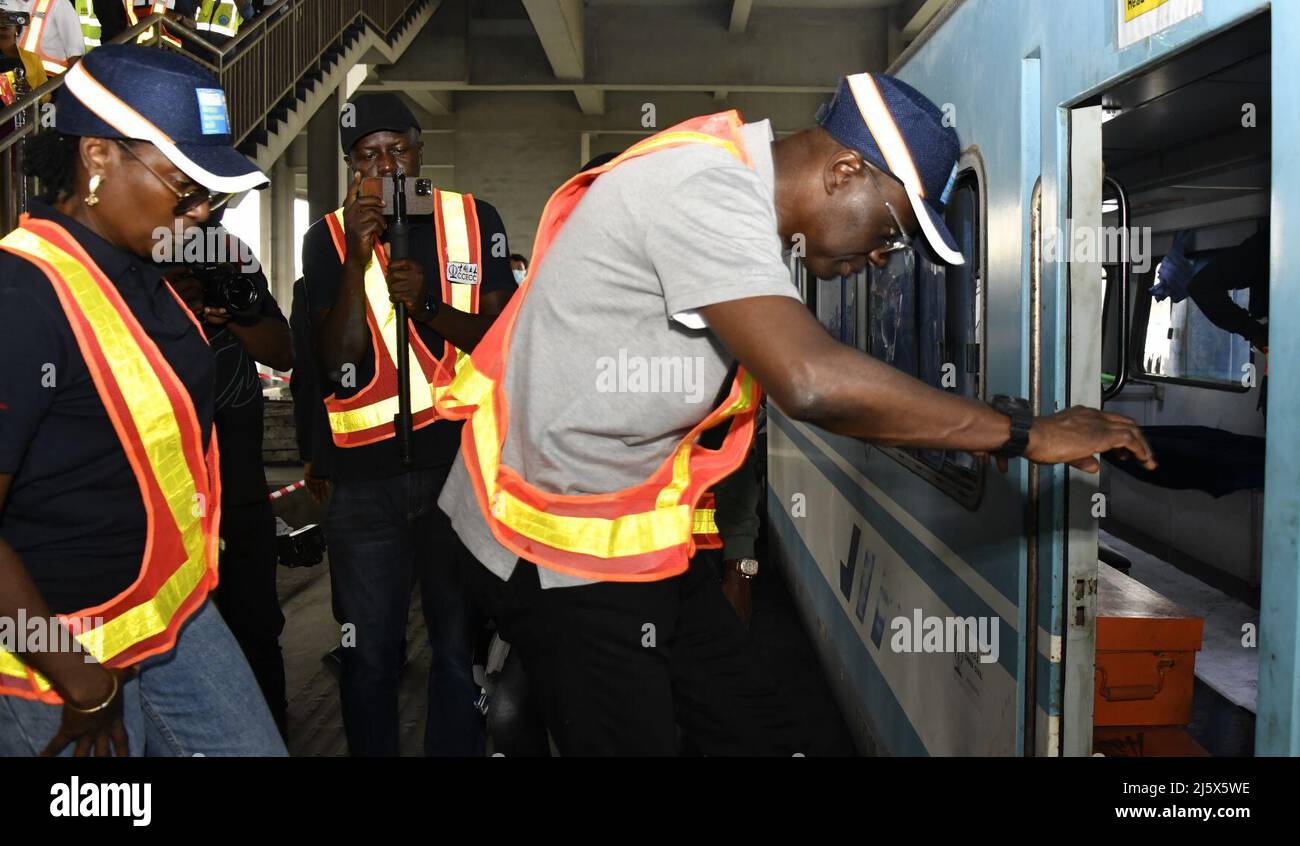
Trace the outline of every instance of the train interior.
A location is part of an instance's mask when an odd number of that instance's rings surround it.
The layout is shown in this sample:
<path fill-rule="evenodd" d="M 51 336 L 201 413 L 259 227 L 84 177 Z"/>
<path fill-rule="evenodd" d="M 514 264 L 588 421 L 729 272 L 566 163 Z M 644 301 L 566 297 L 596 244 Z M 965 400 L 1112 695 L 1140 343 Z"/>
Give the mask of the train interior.
<path fill-rule="evenodd" d="M 1157 267 L 1180 232 L 1195 269 L 1268 229 L 1270 194 L 1270 53 L 1268 14 L 1223 32 L 1101 93 L 1104 168 L 1103 225 L 1134 232 L 1126 264 L 1122 250 L 1105 258 L 1101 372 L 1104 408 L 1133 417 L 1142 424 L 1162 465 L 1155 473 L 1109 459 L 1102 469 L 1099 546 L 1098 679 L 1093 743 L 1105 751 L 1156 743 L 1162 728 L 1180 738 L 1175 754 L 1251 755 L 1259 660 L 1253 637 L 1259 621 L 1267 370 L 1265 350 L 1208 318 L 1201 303 L 1221 320 L 1225 310 L 1265 323 L 1267 278 L 1263 279 L 1264 302 L 1251 302 L 1251 272 L 1233 252 L 1236 288 L 1184 296 L 1157 287 Z M 1111 642 L 1120 606 L 1135 602 L 1150 610 L 1143 635 L 1155 638 L 1154 664 L 1141 666 L 1112 662 L 1126 644 Z M 1194 685 L 1177 695 L 1183 702 L 1158 703 L 1175 692 L 1175 664 L 1190 653 L 1194 656 Z"/>

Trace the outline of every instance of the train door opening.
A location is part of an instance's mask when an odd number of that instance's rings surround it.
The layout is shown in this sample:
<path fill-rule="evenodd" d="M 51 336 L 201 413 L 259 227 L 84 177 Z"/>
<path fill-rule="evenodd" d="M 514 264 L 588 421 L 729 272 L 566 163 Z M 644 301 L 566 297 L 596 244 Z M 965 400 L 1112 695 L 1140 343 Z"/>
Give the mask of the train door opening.
<path fill-rule="evenodd" d="M 1102 275 L 1100 390 L 1104 408 L 1139 420 L 1161 463 L 1154 473 L 1120 460 L 1105 460 L 1090 513 L 1099 522 L 1093 747 L 1107 754 L 1252 754 L 1258 657 L 1255 645 L 1260 593 L 1268 333 L 1268 243 L 1270 195 L 1270 19 L 1264 13 L 1113 86 L 1085 106 L 1100 108 L 1103 176 L 1098 246 Z"/>

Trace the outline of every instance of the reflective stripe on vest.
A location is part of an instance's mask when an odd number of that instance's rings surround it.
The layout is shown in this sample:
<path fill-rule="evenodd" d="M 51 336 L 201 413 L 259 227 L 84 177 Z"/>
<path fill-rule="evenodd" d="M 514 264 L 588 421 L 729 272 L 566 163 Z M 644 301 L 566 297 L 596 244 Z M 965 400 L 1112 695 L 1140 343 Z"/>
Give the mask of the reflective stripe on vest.
<path fill-rule="evenodd" d="M 439 406 L 444 416 L 470 419 L 462 434 L 462 454 L 480 506 L 496 540 L 521 557 L 565 574 L 611 581 L 656 581 L 683 572 L 695 550 L 696 513 L 708 488 L 740 466 L 748 452 L 760 390 L 744 368 L 738 368 L 726 399 L 691 430 L 646 481 L 633 487 L 598 495 L 556 495 L 529 485 L 515 469 L 502 465 L 501 456 L 507 424 L 508 399 L 504 379 L 513 327 L 551 243 L 593 180 L 630 159 L 686 144 L 705 144 L 723 149 L 747 166 L 753 167 L 743 146 L 739 113 L 732 111 L 690 120 L 635 145 L 604 166 L 574 176 L 552 195 L 542 215 L 528 273 L 521 287 L 464 364 Z M 729 419 L 733 420 L 720 448 L 713 450 L 698 445 L 699 435 Z"/>
<path fill-rule="evenodd" d="M 179 629 L 216 584 L 220 492 L 215 434 L 205 458 L 199 424 L 189 392 L 108 279 L 74 238 L 56 223 L 24 217 L 18 227 L 0 242 L 0 248 L 30 261 L 44 272 L 54 289 L 138 483 L 147 517 L 148 534 L 139 578 L 122 593 L 103 604 L 59 617 L 75 639 L 98 661 L 112 668 L 124 667 L 173 648 Z M 58 705 L 61 700 L 47 679 L 27 667 L 16 654 L 0 650 L 0 692 Z"/>
<path fill-rule="evenodd" d="M 196 16 L 196 28 L 201 31 L 208 31 L 230 37 L 235 36 L 242 22 L 242 17 L 239 12 L 236 3 L 231 0 L 204 0 Z"/>
<path fill-rule="evenodd" d="M 716 523 L 716 506 L 713 492 L 706 492 L 694 509 L 693 514 L 692 534 L 697 549 L 715 549 L 722 548 L 724 544 Z"/>
<path fill-rule="evenodd" d="M 147 28 L 139 34 L 135 43 L 143 45 L 150 43 L 156 38 L 179 50 L 183 46 L 180 40 L 169 33 L 164 25 L 159 24 Z M 132 5 L 127 4 L 127 13 L 129 25 L 133 26 L 149 15 L 163 15 L 167 10 L 167 3 L 163 0 L 155 0 L 150 4 L 141 3 L 137 5 L 150 5 L 149 9 L 145 16 L 141 16 L 136 13 Z"/>
<path fill-rule="evenodd" d="M 365 273 L 366 317 L 370 334 L 375 372 L 371 382 L 351 397 L 339 398 L 334 394 L 325 400 L 329 423 L 335 444 L 341 447 L 362 446 L 395 436 L 393 421 L 398 411 L 395 307 L 390 301 L 385 274 L 388 262 L 383 246 L 377 246 Z M 443 302 L 460 311 L 478 314 L 482 268 L 479 227 L 473 196 L 435 190 L 434 215 Z M 412 320 L 408 353 L 413 430 L 441 419 L 435 404 L 468 357 L 449 342 L 445 342 L 441 359 L 436 359 L 421 339 Z M 347 257 L 342 208 L 325 219 L 341 262 Z M 451 282 L 452 276 L 474 282 Z"/>
<path fill-rule="evenodd" d="M 101 41 L 102 28 L 95 11 L 93 0 L 77 0 L 76 6 L 80 21 L 83 38 L 87 47 L 99 46 Z"/>

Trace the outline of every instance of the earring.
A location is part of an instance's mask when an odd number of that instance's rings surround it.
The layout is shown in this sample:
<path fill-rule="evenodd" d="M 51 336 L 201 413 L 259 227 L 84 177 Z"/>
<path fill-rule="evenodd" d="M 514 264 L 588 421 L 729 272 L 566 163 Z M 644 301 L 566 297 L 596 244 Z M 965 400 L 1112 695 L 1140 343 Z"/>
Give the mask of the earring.
<path fill-rule="evenodd" d="M 89 181 L 89 194 L 84 200 L 85 204 L 92 207 L 98 204 L 99 200 L 97 193 L 99 187 L 102 182 L 102 175 L 94 174 Z"/>

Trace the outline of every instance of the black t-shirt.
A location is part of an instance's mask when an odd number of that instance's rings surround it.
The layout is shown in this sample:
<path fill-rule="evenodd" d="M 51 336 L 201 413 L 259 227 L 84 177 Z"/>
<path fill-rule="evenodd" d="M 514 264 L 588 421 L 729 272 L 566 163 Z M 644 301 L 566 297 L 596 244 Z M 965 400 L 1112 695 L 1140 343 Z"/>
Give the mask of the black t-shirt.
<path fill-rule="evenodd" d="M 6 502 L 0 508 L 0 536 L 15 548 L 41 593 L 55 613 L 70 613 L 103 603 L 129 587 L 139 575 L 147 535 L 146 514 L 138 484 L 52 285 L 42 271 L 25 259 L 0 250 L 0 473 L 15 475 Z M 213 356 L 193 322 L 168 289 L 157 266 L 113 247 L 83 226 L 46 205 L 33 201 L 28 209 L 33 217 L 54 220 L 76 239 L 115 286 L 148 336 L 153 339 L 192 397 L 206 446 L 213 418 Z"/>
<path fill-rule="evenodd" d="M 342 281 L 342 264 L 326 223 L 323 218 L 308 229 L 303 244 L 303 268 L 307 295 L 313 316 L 333 305 Z M 482 270 L 480 296 L 499 290 L 514 291 L 516 287 L 509 263 L 509 249 L 502 220 L 493 205 L 475 198 L 480 233 Z M 332 447 L 330 462 L 333 480 L 379 479 L 404 472 L 395 437 L 372 444 L 349 448 Z M 412 435 L 412 467 L 421 468 L 451 466 L 460 446 L 460 422 L 442 420 L 414 431 Z M 441 291 L 436 235 L 432 217 L 411 218 L 411 258 L 423 266 L 429 291 Z M 346 387 L 328 380 L 320 388 L 327 394 L 334 391 L 339 398 L 351 397 L 372 380 L 374 373 L 373 349 L 368 342 L 364 360 L 358 363 L 354 387 Z M 417 322 L 416 329 L 422 341 L 433 354 L 440 357 L 444 348 L 444 339 L 430 328 Z"/>
<path fill-rule="evenodd" d="M 232 331 L 224 327 L 210 327 L 209 342 L 216 361 L 215 392 L 215 420 L 221 459 L 222 505 L 246 505 L 265 500 L 268 488 L 262 454 L 263 442 L 263 399 L 261 382 L 255 362 Z M 257 271 L 255 281 L 261 295 L 258 310 L 261 319 L 286 323 L 285 318 L 271 294 L 264 273 Z"/>

